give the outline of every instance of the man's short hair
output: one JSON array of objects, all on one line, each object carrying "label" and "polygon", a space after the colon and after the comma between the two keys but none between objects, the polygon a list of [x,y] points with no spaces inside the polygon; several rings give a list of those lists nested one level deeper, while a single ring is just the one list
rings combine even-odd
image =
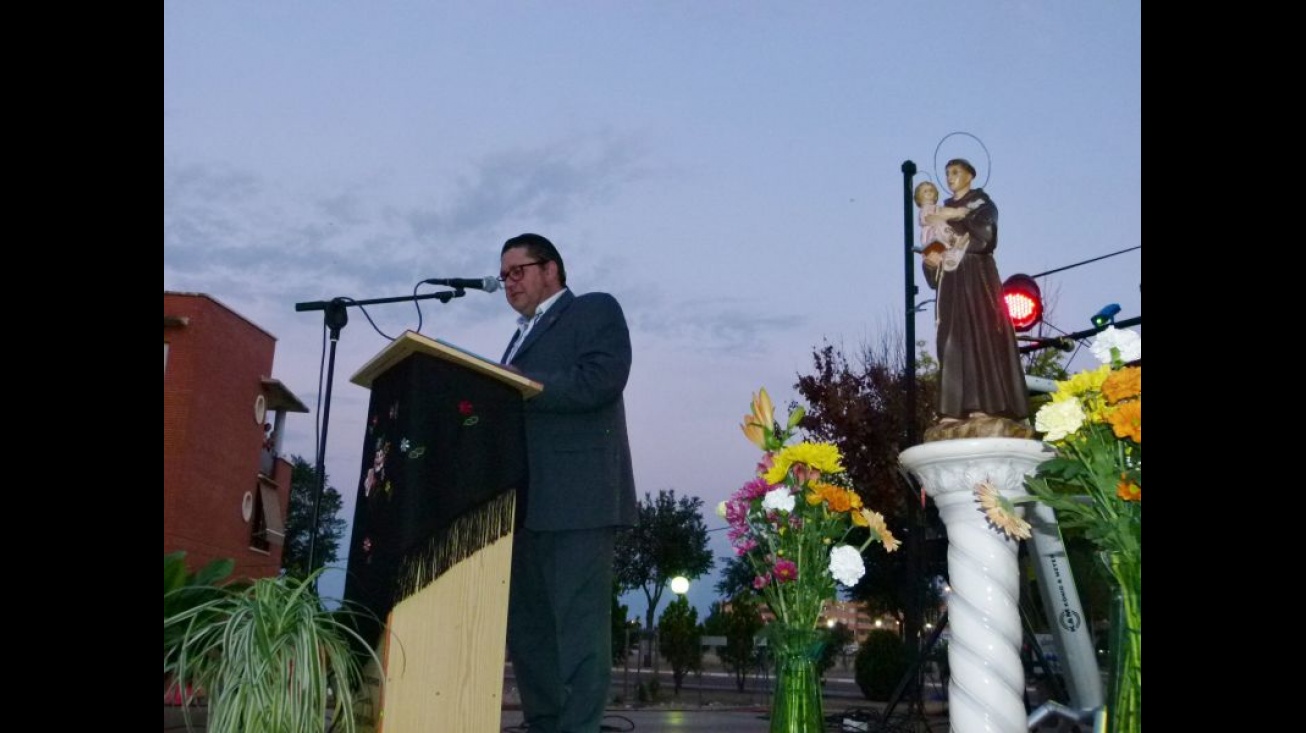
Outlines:
[{"label": "man's short hair", "polygon": [[948,161],[944,168],[946,169],[955,165],[961,167],[969,173],[972,178],[976,177],[976,171],[972,164],[967,160],[963,158],[955,158]]},{"label": "man's short hair", "polygon": [[552,262],[556,263],[560,285],[566,286],[566,273],[562,257],[551,241],[541,235],[530,233],[523,233],[507,240],[501,250],[501,255],[514,248],[525,248],[532,258],[541,262]]}]

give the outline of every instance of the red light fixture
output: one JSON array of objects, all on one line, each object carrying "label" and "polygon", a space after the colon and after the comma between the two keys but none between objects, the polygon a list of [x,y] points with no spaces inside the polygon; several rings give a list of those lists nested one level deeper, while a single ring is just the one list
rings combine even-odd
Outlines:
[{"label": "red light fixture", "polygon": [[1006,279],[1002,287],[1002,295],[1009,319],[1016,332],[1028,331],[1042,319],[1043,309],[1040,289],[1033,278],[1024,274],[1015,274]]}]

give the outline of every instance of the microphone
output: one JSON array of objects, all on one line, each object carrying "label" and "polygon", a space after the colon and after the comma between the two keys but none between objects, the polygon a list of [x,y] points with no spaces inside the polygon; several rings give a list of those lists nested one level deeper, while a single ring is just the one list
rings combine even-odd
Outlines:
[{"label": "microphone", "polygon": [[476,289],[488,292],[496,292],[500,287],[500,283],[496,277],[491,276],[479,279],[473,278],[435,278],[423,280],[424,284],[442,285],[461,289]]}]

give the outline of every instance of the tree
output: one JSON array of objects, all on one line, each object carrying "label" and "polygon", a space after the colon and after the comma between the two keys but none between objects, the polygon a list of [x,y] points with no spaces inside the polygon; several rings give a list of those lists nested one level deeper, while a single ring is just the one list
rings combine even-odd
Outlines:
[{"label": "tree", "polygon": [[755,593],[752,586],[753,581],[756,576],[756,572],[746,557],[735,555],[728,559],[720,574],[714,589],[719,596],[732,599],[742,594],[750,594]]},{"label": "tree", "polygon": [[737,690],[743,693],[748,674],[757,664],[757,649],[754,641],[764,625],[758,609],[758,601],[753,591],[749,589],[734,596],[728,604],[720,602],[713,603],[708,617],[704,623],[705,634],[725,636],[726,645],[717,652],[724,668],[734,675]]},{"label": "tree", "polygon": [[700,577],[713,568],[713,557],[708,545],[707,529],[700,512],[703,502],[699,497],[684,496],[677,499],[674,490],[662,489],[656,498],[647,493],[639,508],[639,525],[619,535],[616,547],[614,574],[623,591],[641,589],[647,599],[646,630],[653,631],[657,608],[662,594],[671,579],[679,575],[691,580]]},{"label": "tree", "polygon": [[[611,609],[611,633],[613,664],[615,665],[623,662],[627,657],[631,649],[627,646],[630,639],[629,633],[631,629],[627,617],[630,607],[620,603],[619,598],[621,591],[619,586],[614,580]],[[635,630],[639,631],[637,625]]]},{"label": "tree", "polygon": [[338,550],[347,524],[346,520],[338,516],[344,504],[341,495],[325,481],[318,513],[317,530],[314,551],[315,556],[312,568],[307,567],[313,513],[317,495],[318,483],[316,468],[300,456],[294,455],[289,458],[292,466],[289,506],[285,523],[282,568],[289,576],[306,578],[310,573],[338,559]]},{"label": "tree", "polygon": [[701,629],[698,624],[697,610],[689,604],[686,596],[681,595],[669,604],[659,620],[659,651],[671,666],[673,675],[674,693],[679,695],[684,677],[689,672],[698,672],[702,670],[703,655],[701,641]]}]

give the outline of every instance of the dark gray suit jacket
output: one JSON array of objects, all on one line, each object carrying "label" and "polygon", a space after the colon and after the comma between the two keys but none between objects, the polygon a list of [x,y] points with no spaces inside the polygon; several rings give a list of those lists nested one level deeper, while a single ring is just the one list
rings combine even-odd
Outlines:
[{"label": "dark gray suit jacket", "polygon": [[512,362],[523,374],[544,385],[543,391],[523,404],[529,471],[525,528],[537,531],[633,526],[637,522],[638,510],[622,393],[628,380],[632,357],[628,328],[620,304],[608,293],[589,293],[577,296],[567,289],[529,331]]}]

